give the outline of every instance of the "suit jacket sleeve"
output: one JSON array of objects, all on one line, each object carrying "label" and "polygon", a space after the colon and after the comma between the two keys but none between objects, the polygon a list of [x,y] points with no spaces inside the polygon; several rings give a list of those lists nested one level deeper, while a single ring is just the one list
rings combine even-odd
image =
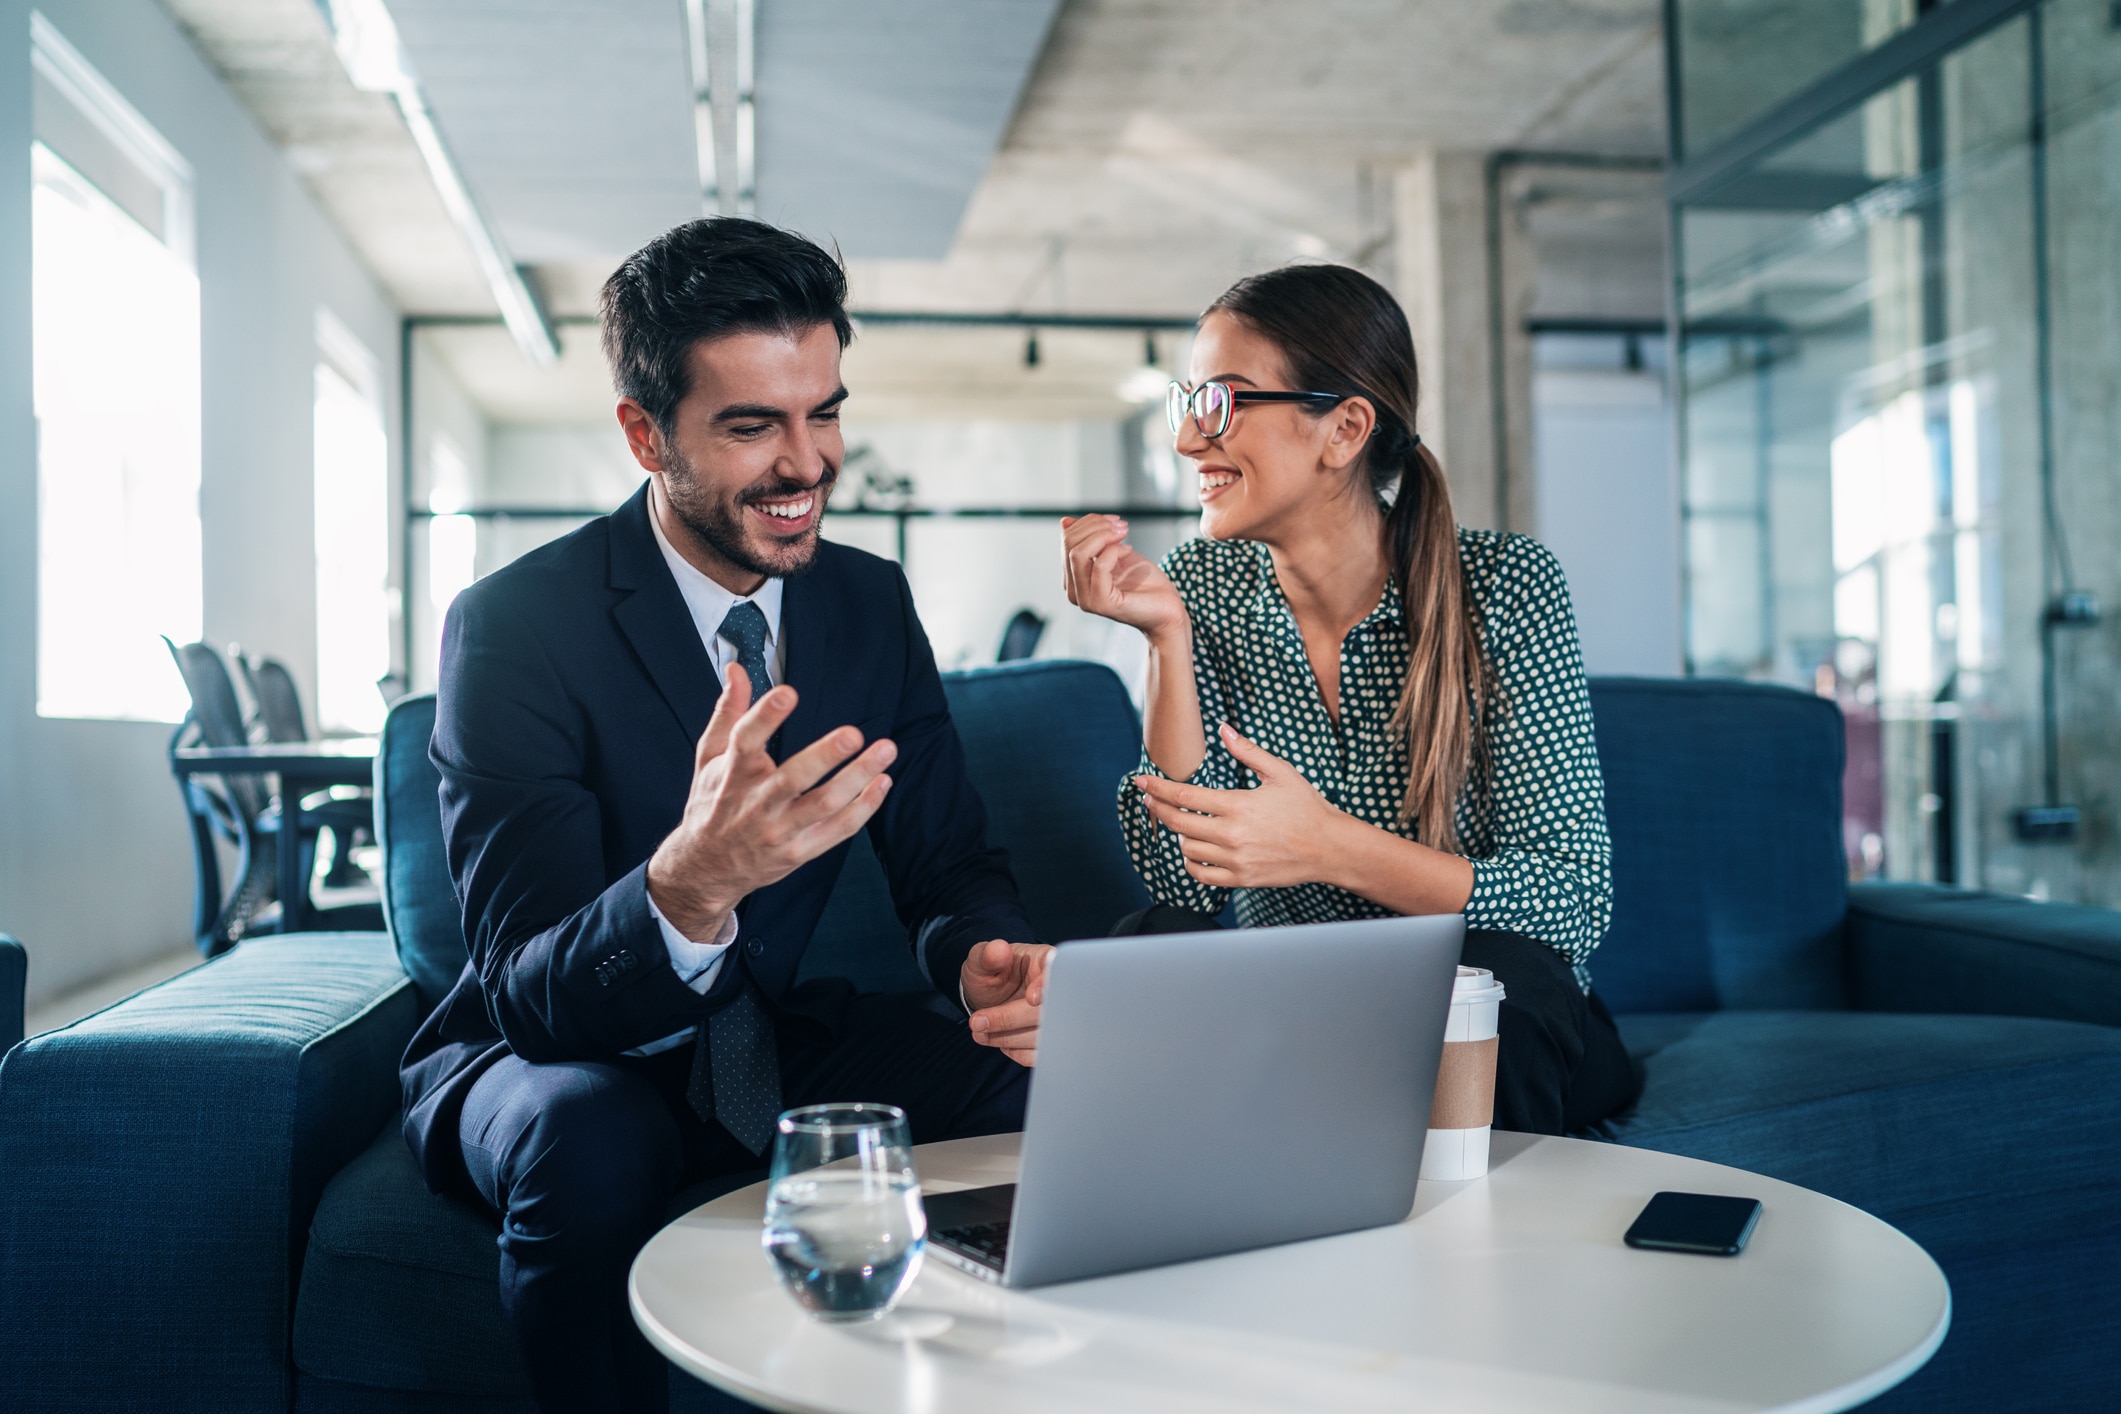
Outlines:
[{"label": "suit jacket sleeve", "polygon": [[609,1057],[695,1024],[710,1007],[677,977],[648,904],[643,863],[615,880],[607,877],[601,806],[584,782],[588,727],[535,632],[501,596],[472,591],[458,597],[446,620],[433,755],[441,774],[442,820],[451,873],[463,914],[465,934],[490,1018],[514,1053],[532,1062]]},{"label": "suit jacket sleeve", "polygon": [[969,778],[930,646],[918,619],[904,573],[893,567],[907,647],[906,669],[892,731],[898,750],[891,791],[868,828],[900,917],[912,933],[917,961],[933,986],[956,1000],[963,963],[974,945],[992,939],[1022,942],[1038,941],[1022,905],[1003,850],[988,846],[985,809]]}]

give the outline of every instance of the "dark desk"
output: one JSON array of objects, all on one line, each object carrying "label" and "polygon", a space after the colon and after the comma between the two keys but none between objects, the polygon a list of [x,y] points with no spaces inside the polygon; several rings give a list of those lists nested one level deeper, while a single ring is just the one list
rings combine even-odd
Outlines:
[{"label": "dark desk", "polygon": [[308,925],[310,910],[307,881],[301,877],[301,797],[334,785],[372,785],[378,741],[374,738],[347,738],[308,743],[280,743],[246,747],[181,749],[173,753],[173,771],[181,779],[197,774],[275,776],[282,814],[276,840],[277,893],[281,903],[280,933],[301,931]]}]

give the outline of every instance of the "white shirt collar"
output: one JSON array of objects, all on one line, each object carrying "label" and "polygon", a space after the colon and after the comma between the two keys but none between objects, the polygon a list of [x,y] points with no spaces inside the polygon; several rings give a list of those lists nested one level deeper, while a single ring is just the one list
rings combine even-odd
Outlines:
[{"label": "white shirt collar", "polygon": [[749,596],[736,595],[693,566],[669,543],[651,503],[649,517],[655,538],[712,661],[720,668],[734,658],[734,648],[718,638],[718,629],[732,606],[747,597],[765,616],[769,660],[777,667],[784,583],[779,577],[768,577],[759,589]]}]

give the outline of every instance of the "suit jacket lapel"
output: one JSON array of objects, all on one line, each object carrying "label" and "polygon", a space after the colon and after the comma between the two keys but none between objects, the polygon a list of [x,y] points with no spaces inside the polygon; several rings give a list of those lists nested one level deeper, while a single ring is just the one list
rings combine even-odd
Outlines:
[{"label": "suit jacket lapel", "polygon": [[690,740],[698,741],[722,688],[693,619],[662,556],[649,523],[648,486],[644,486],[610,517],[611,586],[625,594],[611,612]]}]

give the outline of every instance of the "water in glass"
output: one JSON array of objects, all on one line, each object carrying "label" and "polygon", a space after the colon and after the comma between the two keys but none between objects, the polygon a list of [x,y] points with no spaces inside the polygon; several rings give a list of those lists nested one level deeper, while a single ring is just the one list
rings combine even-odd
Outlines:
[{"label": "water in glass", "polygon": [[769,1186],[763,1242],[788,1290],[805,1310],[818,1319],[839,1322],[873,1320],[889,1311],[917,1275],[924,1247],[925,1219],[903,1114],[892,1106],[831,1104],[791,1111],[781,1117]]}]

